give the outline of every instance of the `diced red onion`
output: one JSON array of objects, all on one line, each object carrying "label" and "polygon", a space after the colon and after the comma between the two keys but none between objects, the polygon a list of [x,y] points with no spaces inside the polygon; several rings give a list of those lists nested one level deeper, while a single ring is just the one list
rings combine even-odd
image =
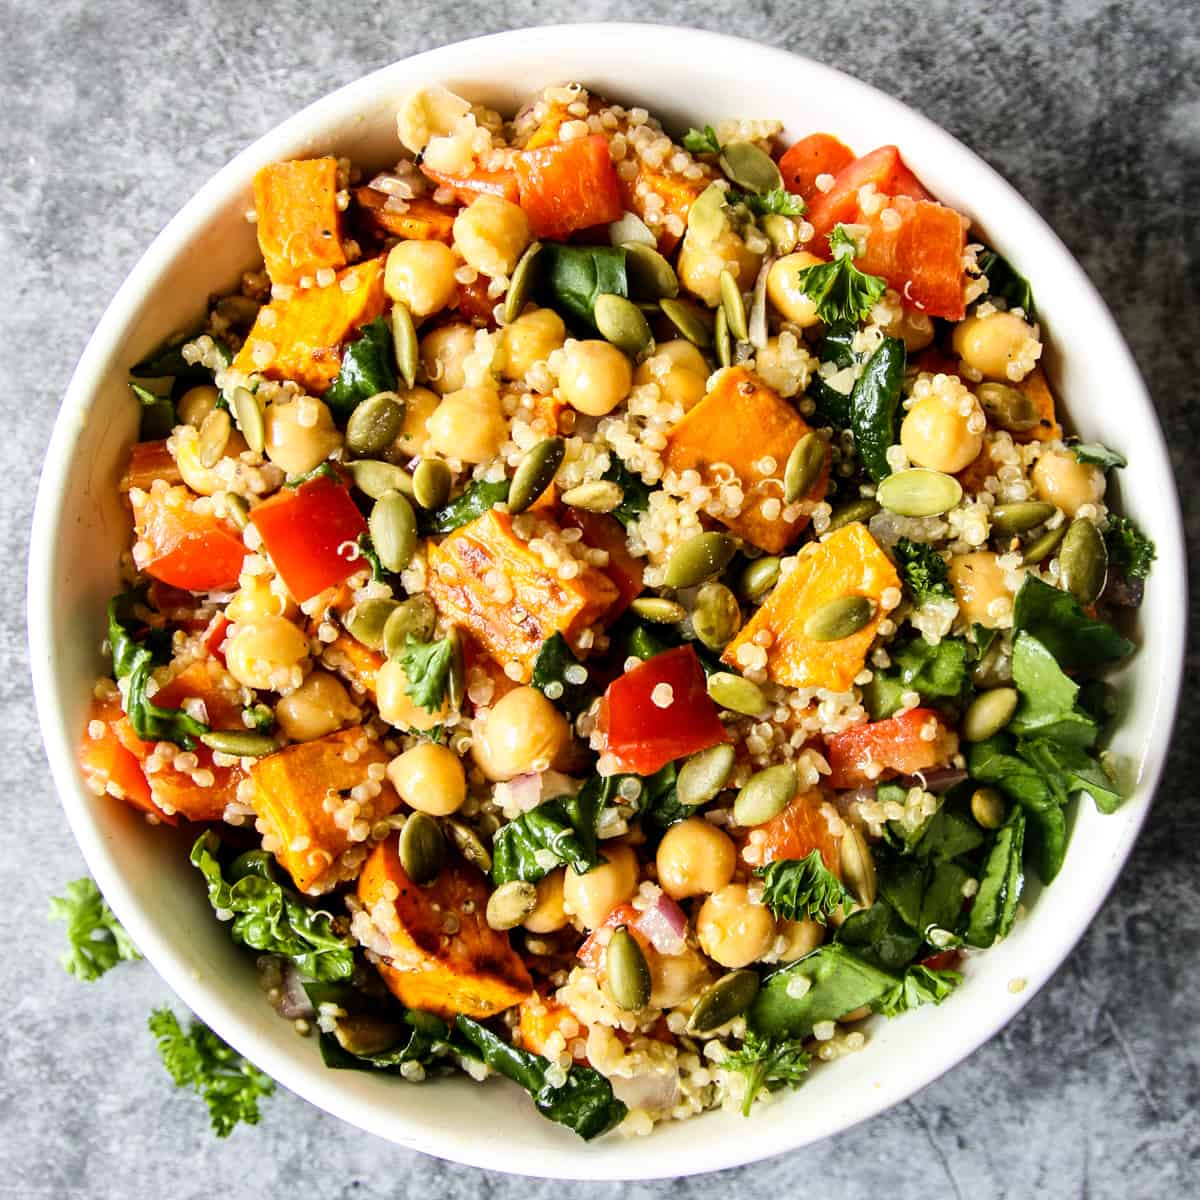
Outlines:
[{"label": "diced red onion", "polygon": [[631,1078],[613,1076],[610,1080],[614,1095],[632,1109],[638,1108],[651,1112],[662,1112],[671,1109],[677,1101],[679,1088],[678,1073],[674,1070],[646,1069]]},{"label": "diced red onion", "polygon": [[670,955],[680,954],[684,946],[687,927],[687,918],[678,904],[664,892],[660,892],[653,905],[641,913],[635,924],[638,931],[644,935],[659,953]]},{"label": "diced red onion", "polygon": [[959,768],[951,768],[947,767],[920,773],[907,777],[904,781],[904,786],[920,786],[926,791],[936,795],[940,795],[964,780],[968,777],[967,771]]},{"label": "diced red onion", "polygon": [[300,974],[295,966],[290,963],[283,970],[282,995],[276,1009],[281,1016],[289,1020],[314,1018],[315,1012],[301,981]]}]

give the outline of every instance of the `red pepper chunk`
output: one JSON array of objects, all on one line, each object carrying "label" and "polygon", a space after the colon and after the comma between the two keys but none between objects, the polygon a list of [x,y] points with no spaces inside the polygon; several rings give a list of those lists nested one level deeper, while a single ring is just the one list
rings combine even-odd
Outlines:
[{"label": "red pepper chunk", "polygon": [[814,133],[794,143],[781,157],[778,164],[787,190],[800,196],[807,201],[819,193],[815,180],[822,175],[835,176],[855,159],[853,152],[838,139],[827,133]]},{"label": "red pepper chunk", "polygon": [[610,156],[607,139],[602,135],[597,134],[567,142],[551,144],[518,154],[515,164],[521,205],[537,238],[562,239],[574,231],[612,222],[620,218],[624,210],[617,173]]},{"label": "red pepper chunk", "polygon": [[236,584],[247,549],[233,526],[211,514],[192,508],[197,497],[180,485],[163,491],[156,489],[135,496],[133,503],[136,538],[134,553],[135,563],[154,579],[189,592],[204,592],[230,587]]},{"label": "red pepper chunk", "polygon": [[439,171],[423,163],[420,169],[424,175],[440,187],[450,188],[459,202],[468,205],[483,194],[497,195],[516,204],[518,197],[517,178],[511,170],[505,169],[490,171],[478,168],[465,175],[457,175]]},{"label": "red pepper chunk", "polygon": [[[829,784],[838,789],[855,788],[897,775],[908,775],[946,765],[958,749],[958,737],[931,708],[916,708],[898,717],[857,726],[828,738],[826,756],[831,769]],[[926,728],[932,729],[933,737],[926,736]]]},{"label": "red pepper chunk", "polygon": [[598,727],[604,739],[604,751],[612,756],[618,770],[645,776],[654,773],[667,763],[728,740],[716,706],[707,693],[704,674],[693,647],[685,646],[654,656],[610,684],[601,702]]},{"label": "red pepper chunk", "polygon": [[354,545],[359,536],[367,531],[367,523],[352,500],[347,487],[322,475],[292,490],[285,489],[252,511],[251,520],[261,536],[264,546],[293,597],[301,603],[347,578],[364,565]]},{"label": "red pepper chunk", "polygon": [[849,163],[836,174],[832,188],[827,192],[817,192],[811,197],[806,218],[813,227],[814,233],[811,243],[814,253],[827,258],[826,237],[838,223],[855,223],[859,218],[859,189],[869,184],[873,185],[878,193],[887,196],[908,196],[916,200],[932,200],[931,196],[904,163],[896,146],[890,145],[881,147]]}]

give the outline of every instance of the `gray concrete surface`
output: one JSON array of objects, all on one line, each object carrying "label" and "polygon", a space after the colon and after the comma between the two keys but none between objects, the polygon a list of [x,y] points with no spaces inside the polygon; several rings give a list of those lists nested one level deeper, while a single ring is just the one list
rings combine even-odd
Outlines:
[{"label": "gray concrete surface", "polygon": [[322,7],[269,0],[156,3],[0,1],[0,255],[8,427],[0,442],[0,567],[9,604],[0,627],[0,746],[6,815],[0,826],[0,936],[5,1017],[0,1049],[0,1195],[39,1198],[234,1197],[296,1193],[314,1197],[583,1197],[818,1195],[825,1197],[1183,1197],[1200,1193],[1200,932],[1197,711],[1194,686],[1176,731],[1174,753],[1150,823],[1113,897],[1057,978],[997,1040],[909,1102],[835,1141],[738,1171],[661,1185],[540,1184],[501,1178],[407,1154],[346,1127],[286,1093],[268,1103],[262,1124],[220,1143],[209,1135],[200,1101],[169,1086],[145,1028],[146,1012],[169,996],[149,966],[126,966],[89,988],[66,977],[56,961],[61,933],[44,922],[47,896],[83,870],[50,783],[32,712],[21,609],[29,521],[40,460],[68,373],[108,299],[151,237],[204,180],[242,146],[303,104],[372,67],[469,34],[558,20],[633,19],[685,22],[778,44],[842,66],[923,110],[995,164],[1049,219],[1108,298],[1146,375],[1171,446],[1200,552],[1195,457],[1199,446],[1196,191],[1200,181],[1199,35],[1185,5],[1012,0],[1008,3],[724,3],[501,0],[485,5],[345,1]]}]

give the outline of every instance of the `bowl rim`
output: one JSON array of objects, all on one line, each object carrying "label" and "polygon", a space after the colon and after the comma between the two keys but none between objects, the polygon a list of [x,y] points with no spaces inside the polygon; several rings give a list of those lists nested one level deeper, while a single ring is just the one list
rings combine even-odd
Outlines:
[{"label": "bowl rim", "polygon": [[[1054,231],[996,170],[934,121],[871,85],[816,60],[745,38],[657,23],[595,22],[509,30],[440,46],[383,66],[317,99],[259,137],[208,179],[156,236],[123,281],[90,337],[68,384],[46,453],[33,517],[26,592],[29,649],[38,717],[56,791],[89,869],[120,920],[166,983],[195,1014],[284,1086],[354,1126],[452,1162],[527,1175],[493,1140],[447,1140],[415,1120],[403,1138],[397,1134],[395,1112],[385,1122],[372,1101],[340,1094],[333,1075],[329,1087],[315,1086],[292,1054],[280,1053],[240,1021],[219,992],[193,973],[126,888],[99,819],[91,814],[74,759],[78,731],[67,730],[58,701],[59,686],[50,656],[41,652],[54,638],[53,566],[55,534],[65,515],[66,480],[75,441],[96,390],[119,351],[120,341],[154,280],[169,269],[196,231],[212,221],[248,183],[253,171],[310,128],[322,130],[367,104],[374,90],[419,73],[470,73],[472,56],[494,54],[519,41],[551,55],[557,47],[586,38],[602,48],[611,40],[638,36],[652,55],[655,44],[687,45],[700,61],[721,51],[754,56],[767,70],[795,68],[798,60],[809,79],[830,81],[882,113],[897,113],[946,150],[971,161],[989,193],[999,193],[1022,209],[1068,279],[1068,288],[1093,310],[1098,335],[1135,387],[1125,401],[1135,408],[1167,477],[1157,518],[1169,541],[1156,567],[1154,589],[1170,592],[1166,604],[1186,620],[1187,592],[1180,507],[1161,426],[1130,350],[1096,288]],[[836,1131],[843,1131],[910,1097],[975,1052],[1028,1003],[1072,951],[1109,894],[1135,842],[1161,776],[1178,703],[1183,667],[1183,651],[1158,681],[1154,727],[1135,794],[1127,802],[1127,836],[1110,860],[1096,866],[1094,890],[1069,927],[1056,926],[1056,946],[1023,993],[1003,1012],[977,1026],[949,1055],[932,1055],[902,1082],[885,1080]],[[712,1171],[753,1162],[800,1147],[815,1137],[760,1115],[752,1138],[730,1139],[683,1158],[676,1153],[631,1172],[620,1153],[591,1157],[582,1145],[567,1153],[551,1152],[537,1165],[539,1178],[650,1179]]]}]

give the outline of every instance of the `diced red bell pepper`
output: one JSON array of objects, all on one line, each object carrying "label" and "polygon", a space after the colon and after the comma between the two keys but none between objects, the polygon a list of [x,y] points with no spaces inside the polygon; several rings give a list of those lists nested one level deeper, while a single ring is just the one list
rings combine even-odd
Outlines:
[{"label": "diced red bell pepper", "polygon": [[519,195],[517,176],[510,168],[489,171],[477,168],[467,175],[455,175],[435,170],[423,163],[420,169],[425,176],[438,185],[450,188],[460,203],[469,204],[481,194],[496,194],[513,203],[517,203]]},{"label": "diced red bell pepper", "polygon": [[221,647],[225,640],[231,622],[222,612],[213,617],[205,633],[204,644],[209,653],[225,666],[225,657]]},{"label": "diced red bell pepper", "polygon": [[[907,775],[946,765],[958,749],[958,736],[931,708],[916,708],[900,716],[854,727],[827,739],[826,757],[832,770],[828,782],[837,789],[855,788],[897,775]],[[933,737],[925,736],[926,727],[932,727]]]},{"label": "diced red bell pepper", "polygon": [[496,322],[494,310],[498,300],[488,295],[489,278],[478,274],[473,281],[466,284],[459,282],[456,286],[456,294],[451,306],[456,309],[460,317],[474,324],[494,329]]},{"label": "diced red bell pepper", "polygon": [[192,504],[196,497],[185,487],[175,487],[164,491],[154,490],[142,494],[134,504],[134,520],[138,544],[135,548],[135,560],[140,569],[162,582],[193,592],[204,592],[231,587],[236,584],[247,550],[235,527],[211,514],[194,511]]},{"label": "diced red bell pepper", "polygon": [[667,763],[728,740],[716,706],[707,693],[704,673],[692,646],[684,646],[654,656],[612,682],[601,701],[598,723],[606,752],[613,757],[618,770],[645,776],[654,773]]},{"label": "diced red bell pepper", "polygon": [[126,492],[136,487],[147,491],[155,480],[162,479],[171,485],[182,483],[182,477],[175,459],[171,454],[165,439],[136,443],[131,449],[128,464],[119,484],[120,490]]},{"label": "diced red bell pepper", "polygon": [[355,505],[346,486],[325,476],[320,476],[293,489],[284,489],[252,511],[251,518],[276,569],[294,598],[301,603],[347,578],[364,565],[355,545],[357,538],[368,530],[366,521]]},{"label": "diced red bell pepper", "polygon": [[644,590],[642,561],[629,553],[627,540],[623,528],[613,517],[576,508],[565,508],[561,519],[564,526],[576,526],[582,531],[584,542],[590,547],[607,551],[609,555],[608,565],[600,568],[618,589],[618,597],[604,615],[604,625],[611,625],[628,608],[630,603]]},{"label": "diced red bell pepper", "polygon": [[933,199],[903,162],[897,147],[889,145],[879,148],[849,163],[836,174],[833,187],[827,192],[817,192],[812,196],[806,218],[813,226],[814,234],[811,243],[812,253],[828,258],[827,236],[838,223],[855,223],[859,218],[858,191],[866,185],[873,184],[878,193],[888,196],[908,196],[917,200]]},{"label": "diced red bell pepper", "polygon": [[845,144],[832,135],[820,132],[809,135],[793,144],[781,157],[778,164],[786,189],[808,201],[817,193],[816,180],[819,175],[835,176],[854,160],[854,154]]},{"label": "diced red bell pepper", "polygon": [[540,238],[561,239],[575,231],[618,220],[624,210],[617,173],[610,156],[607,141],[603,135],[597,134],[567,142],[551,144],[518,154],[515,165],[521,206],[525,211],[535,236]]},{"label": "diced red bell pepper", "polygon": [[[88,726],[79,747],[79,765],[85,777],[91,786],[123,800],[138,809],[152,814],[172,824],[176,824],[175,819],[164,814],[153,801],[150,788],[138,758],[123,745],[116,733],[116,724],[125,717],[118,699],[93,700],[89,712]],[[99,739],[91,736],[91,724],[97,720],[105,727]]]},{"label": "diced red bell pepper", "polygon": [[952,969],[956,969],[961,961],[962,955],[958,949],[949,949],[931,955],[924,959],[920,960],[920,965],[932,971],[938,971]]},{"label": "diced red bell pepper", "polygon": [[825,866],[837,876],[841,876],[839,839],[832,833],[821,809],[822,798],[819,791],[810,791],[796,796],[785,809],[760,827],[766,838],[761,844],[763,864],[782,859],[804,859],[815,849],[820,851]]}]

